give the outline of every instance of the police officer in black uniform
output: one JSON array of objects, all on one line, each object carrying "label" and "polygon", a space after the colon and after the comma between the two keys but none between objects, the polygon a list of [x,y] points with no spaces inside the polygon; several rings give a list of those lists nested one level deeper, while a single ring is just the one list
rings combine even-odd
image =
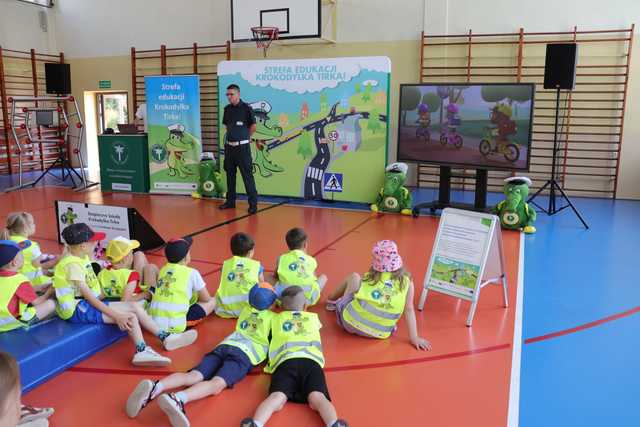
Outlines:
[{"label": "police officer in black uniform", "polygon": [[257,192],[252,171],[252,160],[250,144],[250,139],[256,128],[256,120],[252,108],[240,99],[240,90],[237,85],[231,84],[226,88],[226,93],[229,103],[224,109],[223,122],[227,130],[226,134],[224,168],[226,173],[228,190],[226,202],[219,206],[220,209],[235,208],[236,194],[236,169],[239,167],[248,197],[249,214],[257,213]]}]

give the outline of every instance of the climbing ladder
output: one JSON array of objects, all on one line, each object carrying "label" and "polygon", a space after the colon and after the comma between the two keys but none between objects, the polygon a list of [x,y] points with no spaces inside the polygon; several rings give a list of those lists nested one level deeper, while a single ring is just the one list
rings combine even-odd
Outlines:
[{"label": "climbing ladder", "polygon": [[[8,99],[11,109],[10,125],[12,134],[16,144],[16,153],[18,157],[18,166],[19,180],[17,185],[6,190],[7,192],[37,185],[48,173],[60,181],[65,183],[69,178],[75,191],[82,191],[97,185],[87,179],[82,153],[84,132],[84,125],[76,99],[72,96],[15,96]],[[41,152],[44,146],[52,147],[57,150],[58,158],[34,181],[25,183],[23,179],[23,161],[29,157],[33,157],[37,145]],[[80,174],[71,165],[71,154],[75,155],[80,169]],[[60,168],[61,176],[53,174],[53,168]],[[76,134],[69,132],[73,125],[77,130]],[[74,176],[79,180],[78,184]]]}]

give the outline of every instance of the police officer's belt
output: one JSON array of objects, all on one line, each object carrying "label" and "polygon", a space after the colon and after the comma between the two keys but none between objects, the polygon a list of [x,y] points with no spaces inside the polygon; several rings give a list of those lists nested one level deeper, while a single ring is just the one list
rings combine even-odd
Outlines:
[{"label": "police officer's belt", "polygon": [[247,144],[249,143],[249,140],[244,140],[240,141],[227,141],[226,144],[232,146],[237,146]]}]

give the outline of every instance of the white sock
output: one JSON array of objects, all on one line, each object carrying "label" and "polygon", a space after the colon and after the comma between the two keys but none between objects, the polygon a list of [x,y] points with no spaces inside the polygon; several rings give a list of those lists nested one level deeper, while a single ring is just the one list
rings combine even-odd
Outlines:
[{"label": "white sock", "polygon": [[185,404],[188,402],[188,398],[186,394],[187,393],[181,392],[177,392],[179,393],[175,393],[175,397],[179,400],[184,404]]},{"label": "white sock", "polygon": [[256,426],[257,427],[264,427],[264,424],[262,422],[255,420],[254,421],[254,422]]},{"label": "white sock", "polygon": [[336,419],[332,421],[328,423],[327,423],[326,427],[331,427],[336,423],[337,419]]},{"label": "white sock", "polygon": [[153,393],[152,394],[151,399],[155,399],[157,396],[161,394],[164,389],[164,386],[162,382],[158,382],[155,387],[155,389]]}]

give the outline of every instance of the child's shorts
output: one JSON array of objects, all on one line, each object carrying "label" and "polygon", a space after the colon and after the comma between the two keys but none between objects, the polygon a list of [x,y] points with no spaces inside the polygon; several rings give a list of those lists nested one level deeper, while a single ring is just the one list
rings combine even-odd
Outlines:
[{"label": "child's shorts", "polygon": [[308,403],[307,398],[311,392],[319,392],[325,395],[328,400],[331,400],[329,394],[323,369],[317,362],[307,358],[296,358],[287,360],[278,366],[272,376],[269,393],[280,392],[284,393],[289,401],[296,403]]},{"label": "child's shorts", "polygon": [[[72,317],[67,320],[72,323],[91,324],[104,324],[103,313],[91,305],[85,300],[81,300],[77,305]],[[109,305],[109,301],[102,301],[105,305]]]},{"label": "child's shorts", "polygon": [[336,301],[336,309],[335,311],[338,324],[347,332],[353,334],[366,337],[371,337],[371,336],[359,330],[348,323],[344,321],[343,313],[347,306],[352,302],[354,298],[354,294],[349,294],[342,297]]},{"label": "child's shorts", "polygon": [[207,317],[205,310],[197,303],[190,306],[186,316],[187,323],[187,327],[193,327],[197,325],[203,321]]},{"label": "child's shorts", "polygon": [[249,373],[253,366],[249,358],[243,351],[236,347],[224,344],[220,344],[211,352],[205,355],[199,365],[191,370],[201,372],[205,381],[208,381],[217,376],[223,379],[229,388],[243,379]]}]

